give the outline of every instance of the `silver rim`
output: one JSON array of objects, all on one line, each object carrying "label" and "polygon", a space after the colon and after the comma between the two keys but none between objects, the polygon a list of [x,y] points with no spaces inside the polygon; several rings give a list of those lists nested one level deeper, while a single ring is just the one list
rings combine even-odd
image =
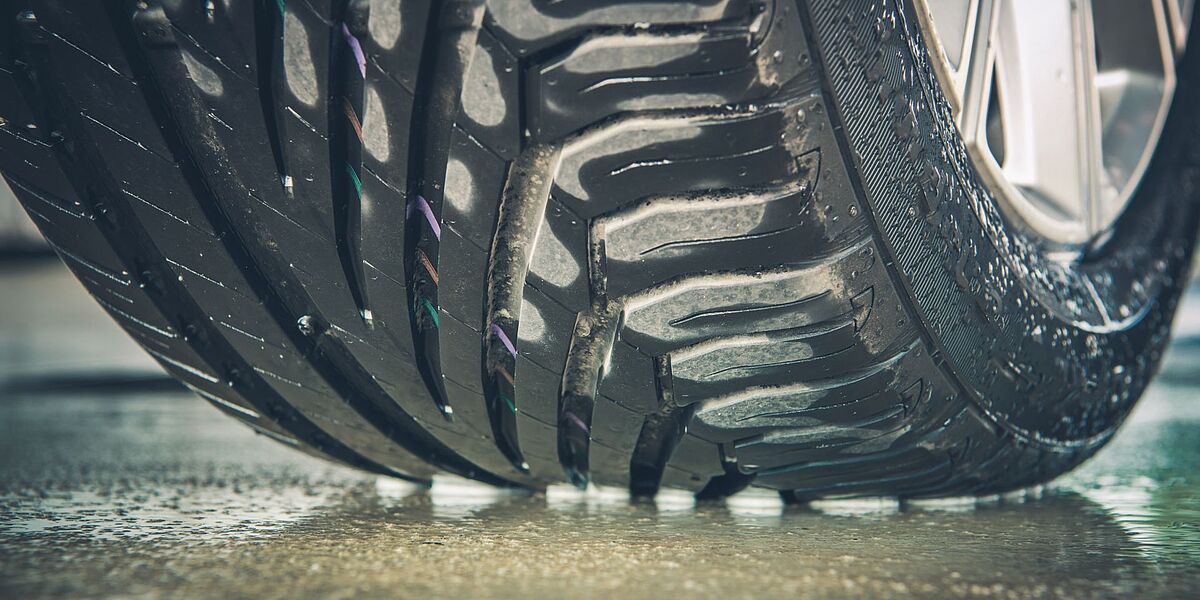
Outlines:
[{"label": "silver rim", "polygon": [[1127,205],[1155,148],[1175,87],[1174,62],[1183,51],[1194,0],[914,0],[936,71],[972,160],[1003,208],[1031,231],[1056,246],[1078,248],[1108,231]]}]

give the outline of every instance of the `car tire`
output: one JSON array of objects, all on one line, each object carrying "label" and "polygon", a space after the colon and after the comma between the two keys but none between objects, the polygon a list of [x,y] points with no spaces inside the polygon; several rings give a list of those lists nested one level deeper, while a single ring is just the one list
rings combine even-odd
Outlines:
[{"label": "car tire", "polygon": [[1176,98],[1152,163],[1130,207],[1105,239],[1075,261],[1059,261],[1001,212],[966,155],[907,1],[508,2],[74,2],[8,2],[0,64],[0,170],[55,250],[112,317],[173,375],[225,412],[283,443],[367,470],[423,481],[440,472],[533,489],[560,482],[624,487],[641,496],[670,486],[717,498],[752,484],[780,490],[791,500],[868,494],[907,497],[989,494],[1044,482],[1081,462],[1109,440],[1160,364],[1197,234],[1200,124],[1195,51],[1180,63]]}]

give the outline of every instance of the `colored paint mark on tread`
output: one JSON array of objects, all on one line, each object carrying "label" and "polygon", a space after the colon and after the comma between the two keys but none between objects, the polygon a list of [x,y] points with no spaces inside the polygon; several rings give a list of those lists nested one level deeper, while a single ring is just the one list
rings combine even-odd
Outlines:
[{"label": "colored paint mark on tread", "polygon": [[361,201],[362,189],[361,180],[351,164],[345,162],[345,166],[356,191],[357,195]]},{"label": "colored paint mark on tread", "polygon": [[512,413],[517,414],[518,410],[513,400],[506,395],[502,393],[498,395],[500,398],[506,405]]},{"label": "colored paint mark on tread", "polygon": [[437,271],[428,257],[421,249],[417,249],[417,256],[418,260],[429,275],[434,285],[439,285],[439,276]]},{"label": "colored paint mark on tread", "polygon": [[343,108],[360,144],[364,141],[361,122],[352,105],[350,100],[347,98],[343,98]]},{"label": "colored paint mark on tread", "polygon": [[586,434],[590,436],[590,429],[586,423],[582,419],[572,412],[564,412],[563,414],[564,418],[576,426]]},{"label": "colored paint mark on tread", "polygon": [[364,52],[358,40],[350,31],[345,23],[342,23],[341,30],[346,41],[353,53],[362,78],[366,79],[366,61]]},{"label": "colored paint mark on tread", "polygon": [[440,318],[436,307],[426,298],[422,297],[421,300],[422,304],[430,316],[431,319],[435,328],[440,328]]},{"label": "colored paint mark on tread", "polygon": [[492,324],[492,330],[497,336],[509,352],[513,357],[517,357],[517,352],[513,343],[501,327],[497,324]]},{"label": "colored paint mark on tread", "polygon": [[432,208],[422,196],[418,195],[414,201],[408,207],[407,214],[411,217],[414,207],[422,212],[436,239],[440,241],[441,233],[441,228],[436,217],[433,213]]}]

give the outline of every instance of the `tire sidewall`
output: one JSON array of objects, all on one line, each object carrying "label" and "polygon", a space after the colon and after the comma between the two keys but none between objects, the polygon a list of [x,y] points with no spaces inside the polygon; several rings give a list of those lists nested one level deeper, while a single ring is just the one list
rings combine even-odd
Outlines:
[{"label": "tire sidewall", "polygon": [[1066,264],[1053,260],[1007,219],[971,164],[931,67],[909,0],[857,1],[813,0],[807,8],[848,154],[859,173],[861,190],[896,274],[944,369],[957,388],[1010,433],[1029,442],[1054,446],[1099,446],[1126,416],[1156,370],[1169,335],[1169,326],[1189,268],[1199,211],[1194,200],[1200,185],[1200,157],[1189,141],[1199,136],[1196,47],[1179,64],[1179,85],[1158,149],[1132,202],[1104,246],[1081,262]]}]

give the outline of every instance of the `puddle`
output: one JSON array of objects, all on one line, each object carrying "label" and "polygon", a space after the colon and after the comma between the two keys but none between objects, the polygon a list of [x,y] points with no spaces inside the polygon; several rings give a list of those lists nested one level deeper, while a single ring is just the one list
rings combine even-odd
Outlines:
[{"label": "puddle", "polygon": [[330,466],[255,435],[188,395],[9,398],[0,432],[0,596],[394,596],[513,597],[576,595],[646,598],[678,593],[706,596],[957,596],[1086,597],[1133,594],[1184,595],[1200,583],[1200,481],[1194,469],[1200,455],[1200,412],[1193,387],[1156,386],[1112,445],[1081,469],[1041,491],[984,499],[954,499],[904,504],[882,499],[819,502],[810,507],[786,507],[771,493],[756,490],[721,504],[696,504],[685,494],[667,494],[654,503],[630,503],[619,490],[578,491],[558,486],[543,494],[501,491],[458,480],[441,480],[431,489]]}]

